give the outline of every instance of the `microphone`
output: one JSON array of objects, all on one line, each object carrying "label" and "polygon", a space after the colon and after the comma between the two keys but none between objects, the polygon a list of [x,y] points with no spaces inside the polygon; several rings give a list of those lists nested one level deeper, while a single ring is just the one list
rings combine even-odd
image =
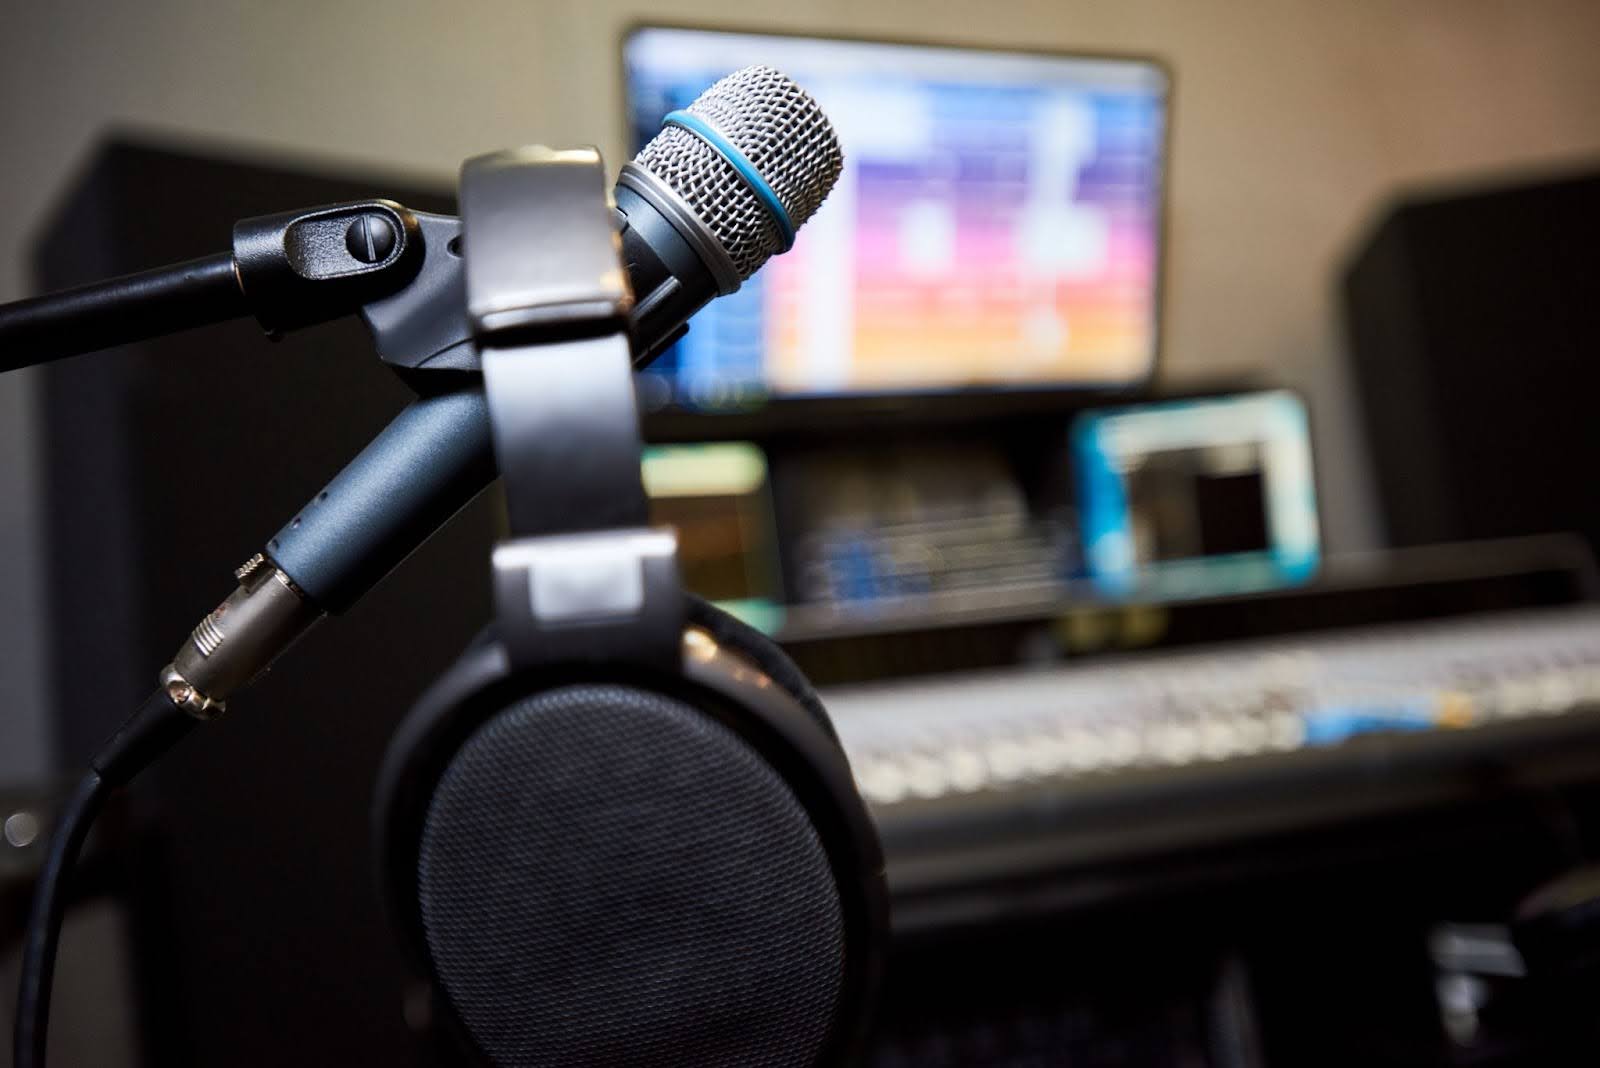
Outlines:
[{"label": "microphone", "polygon": [[[399,414],[238,572],[241,586],[197,627],[162,676],[163,688],[196,716],[210,715],[326,613],[343,613],[497,476],[482,380],[449,372],[477,368],[466,312],[461,253],[442,254],[460,223],[446,217],[418,215],[429,253],[412,287],[426,303],[398,295],[367,309],[383,358],[403,368],[441,370],[412,382],[448,380],[451,388],[420,397]],[[835,185],[844,159],[832,125],[813,99],[789,78],[772,68],[757,66],[736,71],[712,85],[687,108],[667,115],[663,129],[623,168],[614,192],[621,248],[636,300],[630,314],[637,367],[683,333],[689,317],[718,295],[733,292],[773,255],[786,250]],[[400,324],[414,350],[399,356],[383,351],[382,331]]]},{"label": "microphone", "polygon": [[[667,114],[664,129],[622,168],[615,191],[616,206],[624,218],[623,251],[636,297],[635,332],[639,338],[666,339],[715,295],[733,293],[774,254],[791,248],[798,228],[808,221],[834,186],[844,162],[835,131],[814,101],[789,79],[772,68],[756,66],[737,71],[712,85],[686,109]],[[652,257],[671,272],[664,275]]]}]

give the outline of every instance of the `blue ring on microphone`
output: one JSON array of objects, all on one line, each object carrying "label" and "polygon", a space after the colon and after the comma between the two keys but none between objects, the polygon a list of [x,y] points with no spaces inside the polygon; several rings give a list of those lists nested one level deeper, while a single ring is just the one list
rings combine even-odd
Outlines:
[{"label": "blue ring on microphone", "polygon": [[676,126],[703,140],[726,159],[763,204],[779,228],[783,242],[782,252],[788,252],[795,240],[796,232],[787,211],[769,184],[744,154],[716,129],[700,117],[684,110],[675,110],[664,116],[663,125]]}]

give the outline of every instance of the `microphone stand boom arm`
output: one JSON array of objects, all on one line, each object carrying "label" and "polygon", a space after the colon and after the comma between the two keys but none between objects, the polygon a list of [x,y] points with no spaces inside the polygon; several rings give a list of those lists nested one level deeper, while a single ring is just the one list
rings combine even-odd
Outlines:
[{"label": "microphone stand boom arm", "polygon": [[11,370],[253,314],[269,335],[338,318],[402,289],[415,277],[422,258],[422,238],[417,214],[391,201],[376,198],[242,220],[234,226],[232,251],[0,306],[0,372]]},{"label": "microphone stand boom arm", "polygon": [[[459,219],[412,211],[387,200],[367,200],[243,220],[234,227],[233,252],[0,306],[0,372],[252,314],[271,336],[357,312],[366,324],[377,355],[420,395],[237,572],[238,588],[199,623],[159,677],[171,701],[199,720],[217,715],[230,695],[248,683],[326,614],[345,611],[497,477],[479,359],[467,313]],[[650,212],[613,211],[633,286],[641,298],[633,311],[635,366],[646,364],[685,332],[684,319],[704,300],[679,285],[690,255]]]}]

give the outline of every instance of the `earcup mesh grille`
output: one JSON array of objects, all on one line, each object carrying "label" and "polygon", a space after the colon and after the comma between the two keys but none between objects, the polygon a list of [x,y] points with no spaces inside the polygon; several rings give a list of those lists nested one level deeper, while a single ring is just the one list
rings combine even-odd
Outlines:
[{"label": "earcup mesh grille", "polygon": [[837,886],[816,830],[784,780],[744,741],[709,716],[665,695],[616,684],[566,686],[515,703],[482,725],[454,756],[441,778],[426,815],[419,855],[418,890],[426,943],[445,994],[485,1054],[503,1067],[603,1065],[794,1066],[815,1064],[838,1012],[846,943]]}]

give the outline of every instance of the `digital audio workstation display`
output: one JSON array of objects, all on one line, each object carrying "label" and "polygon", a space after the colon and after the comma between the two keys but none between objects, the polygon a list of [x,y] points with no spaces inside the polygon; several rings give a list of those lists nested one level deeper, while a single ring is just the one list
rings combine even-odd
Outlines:
[{"label": "digital audio workstation display", "polygon": [[1168,77],[1150,61],[1041,55],[667,28],[643,28],[627,37],[624,60],[632,131],[636,144],[654,134],[667,111],[685,106],[713,80],[745,64],[763,63],[784,71],[814,95],[836,125],[847,161],[839,183],[788,254],[775,258],[736,294],[718,299],[696,317],[687,337],[649,369],[642,391],[648,403],[706,410],[751,407],[771,397],[820,397],[1003,388],[1059,388],[1130,384],[1149,377],[1157,348],[1157,302]]}]

